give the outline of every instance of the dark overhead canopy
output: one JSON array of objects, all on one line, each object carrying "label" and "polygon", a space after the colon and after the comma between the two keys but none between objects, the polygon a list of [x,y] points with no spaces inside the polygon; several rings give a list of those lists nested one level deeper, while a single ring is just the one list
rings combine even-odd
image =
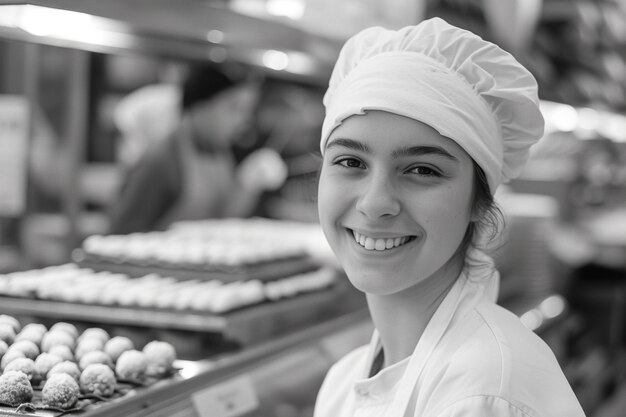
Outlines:
[{"label": "dark overhead canopy", "polygon": [[0,37],[106,53],[136,52],[188,60],[206,60],[218,62],[225,60],[231,60],[294,76],[323,81],[327,80],[340,47],[335,40],[311,34],[292,26],[277,22],[239,14],[229,9],[225,2],[190,0],[44,0],[14,1],[0,0]]}]

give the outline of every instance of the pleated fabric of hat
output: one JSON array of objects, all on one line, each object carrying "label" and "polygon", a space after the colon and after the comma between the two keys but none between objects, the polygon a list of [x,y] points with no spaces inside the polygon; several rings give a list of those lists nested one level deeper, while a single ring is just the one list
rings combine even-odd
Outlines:
[{"label": "pleated fabric of hat", "polygon": [[470,32],[451,25],[439,18],[433,18],[412,26],[408,26],[396,31],[377,27],[365,29],[348,40],[341,51],[331,76],[324,100],[326,111],[321,137],[322,155],[331,132],[347,118],[371,110],[386,111],[423,122],[459,144],[485,172],[492,193],[502,184],[519,175],[528,157],[530,146],[543,136],[544,121],[540,111],[536,80],[510,53]]}]

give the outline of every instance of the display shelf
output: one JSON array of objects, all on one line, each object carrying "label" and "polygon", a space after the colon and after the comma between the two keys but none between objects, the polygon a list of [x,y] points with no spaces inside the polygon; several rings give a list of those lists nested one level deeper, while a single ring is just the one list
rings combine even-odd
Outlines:
[{"label": "display shelf", "polygon": [[247,345],[267,338],[298,326],[305,326],[318,321],[326,315],[346,292],[346,286],[339,283],[327,289],[295,296],[291,298],[250,306],[219,315],[206,312],[183,311],[132,307],[95,305],[15,297],[0,297],[1,313],[19,316],[41,317],[51,319],[86,322],[113,325],[120,325],[158,329],[178,330],[203,333],[218,333],[228,339]]}]

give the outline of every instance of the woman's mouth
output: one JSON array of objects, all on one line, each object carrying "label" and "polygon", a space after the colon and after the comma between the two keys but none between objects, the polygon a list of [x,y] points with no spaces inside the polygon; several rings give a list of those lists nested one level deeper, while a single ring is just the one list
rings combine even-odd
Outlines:
[{"label": "woman's mouth", "polygon": [[414,240],[417,236],[403,236],[383,238],[378,238],[370,237],[349,229],[355,240],[355,242],[367,250],[372,251],[382,251],[394,249],[407,243]]}]

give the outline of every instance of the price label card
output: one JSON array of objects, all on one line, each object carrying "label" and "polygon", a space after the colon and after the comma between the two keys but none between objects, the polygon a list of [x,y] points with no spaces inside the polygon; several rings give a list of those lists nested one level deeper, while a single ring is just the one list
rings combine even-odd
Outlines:
[{"label": "price label card", "polygon": [[252,381],[249,376],[244,375],[224,382],[198,392],[192,394],[192,400],[197,413],[199,417],[235,417],[251,411],[257,408],[259,403]]},{"label": "price label card", "polygon": [[13,216],[19,216],[25,210],[26,192],[27,160],[29,120],[29,106],[25,97],[12,95],[0,95],[0,215]]}]

